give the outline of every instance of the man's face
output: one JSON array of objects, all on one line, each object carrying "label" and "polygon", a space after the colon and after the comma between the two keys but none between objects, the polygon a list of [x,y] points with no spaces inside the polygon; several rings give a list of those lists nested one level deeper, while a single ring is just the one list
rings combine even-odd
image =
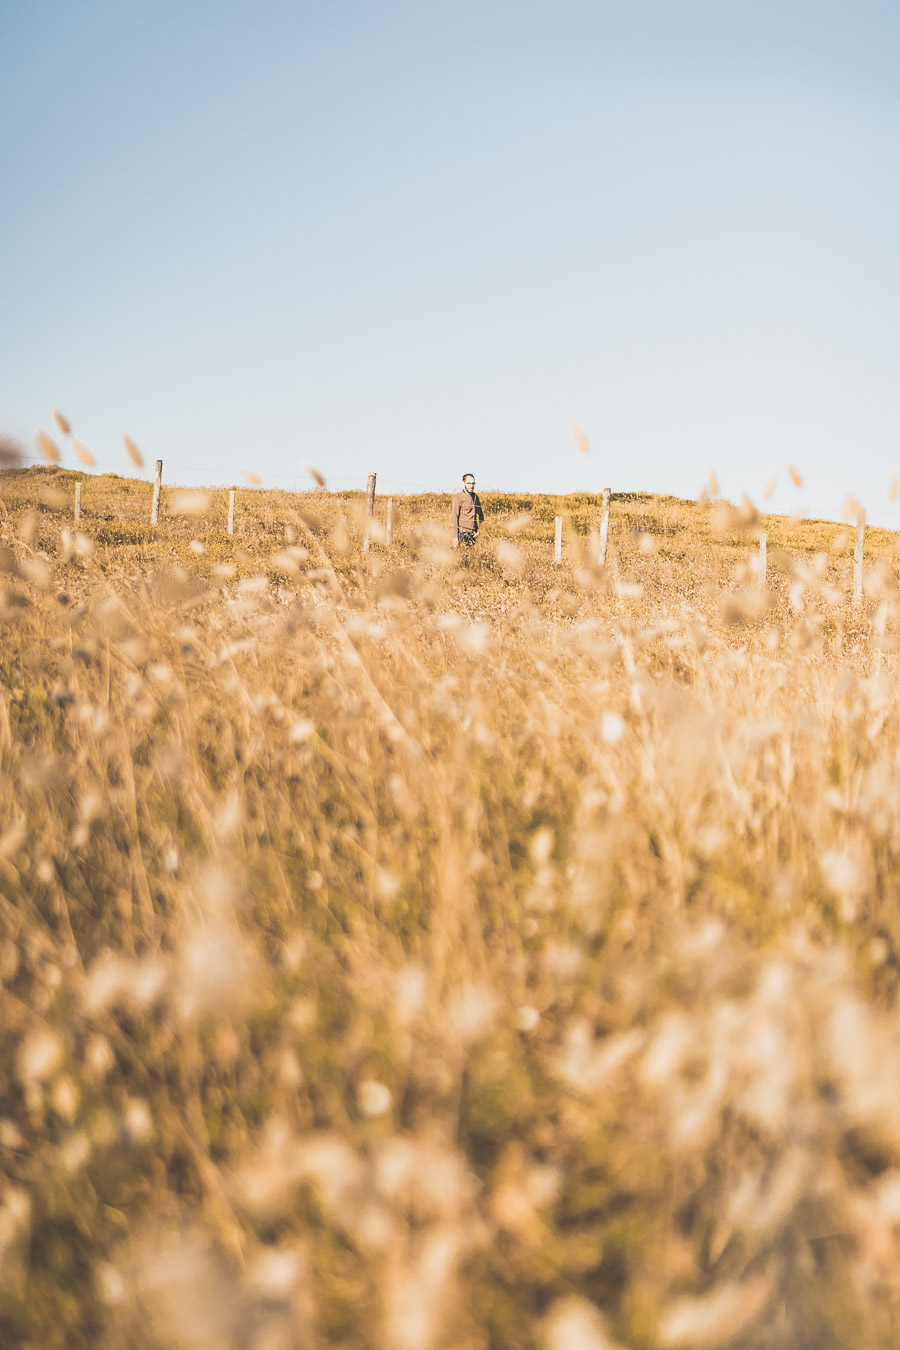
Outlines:
[{"label": "man's face", "polygon": [[463,485],[466,491],[470,493],[470,494],[474,492],[475,485],[475,481],[474,477],[469,475],[463,478]]}]

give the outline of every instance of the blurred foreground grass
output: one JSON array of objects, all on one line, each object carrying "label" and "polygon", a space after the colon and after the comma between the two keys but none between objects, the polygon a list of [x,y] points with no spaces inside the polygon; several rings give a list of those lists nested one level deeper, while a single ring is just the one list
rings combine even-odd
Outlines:
[{"label": "blurred foreground grass", "polygon": [[[840,526],[769,520],[770,590],[754,586],[755,523],[725,509],[639,495],[613,499],[608,569],[592,563],[595,498],[484,498],[488,527],[473,554],[449,550],[443,498],[398,501],[393,544],[361,552],[360,502],[348,495],[239,492],[235,538],[225,534],[226,494],[164,493],[160,528],[148,527],[150,485],[108,475],[85,479],[80,533],[71,524],[74,475],[54,468],[0,474],[0,1075],[0,1345],[22,1347],[362,1347],[369,1350],[606,1350],[610,1347],[885,1347],[900,1344],[900,1023],[900,811],[896,570],[890,535],[868,533],[864,608],[848,608],[852,539]],[[553,516],[566,517],[563,566],[552,565]]]}]

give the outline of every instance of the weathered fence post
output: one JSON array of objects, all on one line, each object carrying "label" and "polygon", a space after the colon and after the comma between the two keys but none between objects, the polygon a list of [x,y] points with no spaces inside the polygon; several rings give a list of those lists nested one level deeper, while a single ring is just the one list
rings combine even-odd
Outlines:
[{"label": "weathered fence post", "polygon": [[866,516],[865,508],[861,508],[858,514],[857,521],[854,555],[852,604],[856,609],[862,604],[863,590],[863,554]]},{"label": "weathered fence post", "polygon": [[392,543],[393,517],[393,498],[389,496],[387,504],[386,537],[386,543],[389,547]]},{"label": "weathered fence post", "polygon": [[74,519],[74,523],[76,527],[80,524],[82,482],[78,481],[75,486]]},{"label": "weathered fence post", "polygon": [[233,486],[229,492],[228,507],[227,530],[228,535],[231,536],[234,534],[234,515],[236,490]]},{"label": "weathered fence post", "polygon": [[155,477],[153,491],[151,514],[151,525],[157,525],[159,518],[162,471],[163,464],[162,460],[155,460]]},{"label": "weathered fence post", "polygon": [[761,530],[759,539],[758,580],[758,584],[761,589],[765,589],[767,582],[767,531]]},{"label": "weathered fence post", "polygon": [[558,516],[555,519],[555,533],[554,556],[554,562],[558,564],[561,562],[562,532],[562,518]]},{"label": "weathered fence post", "polygon": [[597,562],[601,566],[605,566],[607,555],[610,499],[610,488],[603,488],[598,554]]},{"label": "weathered fence post", "polygon": [[374,515],[376,473],[372,472],[368,476],[366,494],[366,518],[363,545],[363,552],[369,551],[370,537],[370,522]]}]

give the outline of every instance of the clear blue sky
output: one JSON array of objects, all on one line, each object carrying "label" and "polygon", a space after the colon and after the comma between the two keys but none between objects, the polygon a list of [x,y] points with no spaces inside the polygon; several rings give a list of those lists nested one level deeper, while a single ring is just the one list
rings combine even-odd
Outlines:
[{"label": "clear blue sky", "polygon": [[[857,492],[875,523],[900,525],[886,485],[900,462],[900,10],[896,0],[650,0],[256,1],[0,0],[2,244],[0,251],[0,428],[28,442],[59,406],[103,465],[127,471],[120,434],[126,429],[171,482],[230,483],[249,467],[274,486],[306,485],[303,460],[320,466],[332,487],[361,486],[373,468],[384,491],[452,488],[469,468],[483,488],[652,490],[696,497],[714,468],[726,495],[758,498],[773,473],[780,481],[769,507],[838,516],[845,493]],[[591,436],[588,456],[574,446],[573,421]],[[789,462],[805,476],[802,490],[789,483]]]}]

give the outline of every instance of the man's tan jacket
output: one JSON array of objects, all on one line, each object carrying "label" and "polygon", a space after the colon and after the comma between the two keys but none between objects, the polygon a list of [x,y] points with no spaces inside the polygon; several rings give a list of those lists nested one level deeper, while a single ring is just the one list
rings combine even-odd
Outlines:
[{"label": "man's tan jacket", "polygon": [[453,539],[458,540],[460,532],[477,532],[479,522],[484,522],[484,513],[477,493],[470,493],[463,489],[453,495],[451,505],[451,526]]}]

